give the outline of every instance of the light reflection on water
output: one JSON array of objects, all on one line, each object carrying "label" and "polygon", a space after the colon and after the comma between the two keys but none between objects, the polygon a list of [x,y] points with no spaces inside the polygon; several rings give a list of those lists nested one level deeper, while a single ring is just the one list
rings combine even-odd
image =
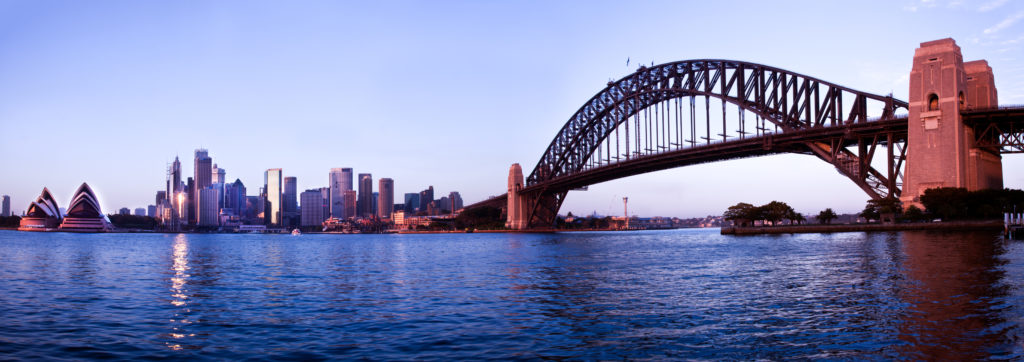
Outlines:
[{"label": "light reflection on water", "polygon": [[0,356],[15,358],[297,358],[447,359],[452,358],[574,358],[603,359],[644,358],[765,359],[801,358],[938,359],[1021,358],[1022,282],[1024,275],[1024,243],[1003,241],[991,233],[936,233],[932,232],[815,234],[745,237],[719,236],[713,229],[618,233],[418,235],[179,235],[26,233],[0,232]]}]

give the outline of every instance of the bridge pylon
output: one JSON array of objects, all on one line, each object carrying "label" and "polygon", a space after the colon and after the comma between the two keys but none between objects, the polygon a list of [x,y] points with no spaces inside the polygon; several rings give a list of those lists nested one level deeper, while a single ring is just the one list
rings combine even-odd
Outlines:
[{"label": "bridge pylon", "polygon": [[963,121],[962,112],[971,109],[997,107],[997,95],[992,70],[984,59],[964,63],[960,48],[953,39],[947,38],[923,43],[916,49],[910,78],[908,132],[907,147],[912,151],[907,154],[906,173],[901,200],[906,208],[912,205],[920,206],[920,197],[926,189],[942,187],[960,187],[970,190],[1002,188],[1002,174],[1001,157],[998,152],[975,147],[975,131]]},{"label": "bridge pylon", "polygon": [[528,204],[527,199],[527,195],[521,193],[524,182],[524,178],[521,166],[517,163],[513,163],[510,168],[508,180],[507,201],[507,210],[506,227],[515,230],[523,230],[527,228],[529,220],[527,214]]}]

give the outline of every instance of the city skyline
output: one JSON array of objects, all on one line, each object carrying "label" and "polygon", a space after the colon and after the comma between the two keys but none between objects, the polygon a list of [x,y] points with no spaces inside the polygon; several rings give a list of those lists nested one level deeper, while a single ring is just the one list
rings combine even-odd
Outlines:
[{"label": "city skyline", "polygon": [[[738,20],[774,14],[802,19],[802,23],[779,29],[768,27],[730,29],[707,39],[688,37],[688,28],[714,28],[711,19],[675,19],[668,14],[713,13],[725,5],[656,3],[640,6],[608,3],[540,5],[530,4],[348,4],[312,3],[285,8],[257,2],[245,13],[232,4],[133,4],[19,3],[0,7],[7,41],[0,50],[0,121],[7,132],[0,151],[19,156],[0,159],[0,167],[27,176],[0,180],[0,193],[11,195],[11,211],[19,215],[45,185],[62,205],[81,181],[90,182],[106,211],[147,206],[165,181],[160,177],[175,154],[187,159],[195,148],[212,148],[231,180],[240,179],[254,194],[267,168],[280,167],[297,179],[297,191],[325,187],[324,173],[339,165],[398,180],[398,196],[438,185],[439,196],[458,189],[468,205],[503,191],[509,165],[519,162],[528,174],[553,136],[577,108],[611,81],[633,72],[637,65],[698,58],[724,58],[757,62],[824,79],[851,88],[906,99],[911,52],[920,42],[949,37],[957,38],[969,59],[987,59],[995,71],[1000,104],[1024,103],[1021,3],[910,1],[900,3],[846,4],[789,3],[766,10],[734,9]],[[631,214],[686,217],[721,213],[726,206],[742,201],[758,204],[778,198],[805,213],[831,207],[842,213],[861,209],[867,196],[828,165],[808,156],[782,155],[679,168],[595,185],[585,192],[571,192],[560,212],[617,214],[623,197],[630,197]],[[95,154],[41,151],[26,154],[31,137],[11,137],[39,133],[40,124],[54,125],[42,133],[61,146],[85,136],[95,139]],[[898,32],[868,28],[856,34],[802,8],[907,24]],[[1024,187],[1024,159],[1010,154],[1002,159],[1006,187]],[[258,146],[273,135],[281,145],[272,151]],[[122,22],[100,23],[111,11],[125,16]],[[403,99],[391,95],[396,83],[409,92]],[[606,20],[613,14],[636,19],[612,24]],[[319,141],[304,134],[313,130],[325,136]]]}]

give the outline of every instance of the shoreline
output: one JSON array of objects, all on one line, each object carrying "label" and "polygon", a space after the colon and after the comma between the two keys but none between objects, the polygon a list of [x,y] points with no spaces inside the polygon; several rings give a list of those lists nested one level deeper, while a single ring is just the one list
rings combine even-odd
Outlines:
[{"label": "shoreline", "polygon": [[1003,231],[1004,227],[1002,220],[988,220],[984,221],[962,221],[940,222],[883,224],[852,224],[830,225],[794,225],[764,227],[721,227],[721,235],[753,235],[776,234],[819,233],[854,232],[897,231],[939,230],[950,231],[992,230]]}]

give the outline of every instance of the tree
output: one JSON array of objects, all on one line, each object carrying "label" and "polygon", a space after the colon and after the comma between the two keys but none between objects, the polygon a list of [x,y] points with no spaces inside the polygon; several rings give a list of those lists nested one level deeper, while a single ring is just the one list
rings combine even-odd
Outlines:
[{"label": "tree", "polygon": [[838,215],[830,208],[826,208],[826,209],[820,212],[816,218],[820,223],[825,224],[831,224],[832,220],[838,219]]},{"label": "tree", "polygon": [[792,213],[795,211],[790,206],[783,202],[773,201],[758,208],[761,211],[760,216],[766,220],[771,222],[774,227],[778,222]]},{"label": "tree", "polygon": [[904,211],[903,216],[904,219],[913,222],[922,221],[927,219],[927,217],[921,209],[915,205],[911,205]]},{"label": "tree", "polygon": [[478,208],[464,209],[455,219],[455,227],[462,229],[500,229],[504,227],[505,220],[501,218],[502,210],[499,208],[487,206],[476,207]]},{"label": "tree", "polygon": [[734,224],[741,226],[747,226],[749,222],[756,219],[757,208],[751,204],[742,202],[729,207],[723,215],[723,219],[733,221]]},{"label": "tree", "polygon": [[789,215],[785,218],[789,219],[792,224],[802,224],[806,219],[801,213],[795,212],[795,211],[791,209]]},{"label": "tree", "polygon": [[896,215],[898,215],[902,210],[900,202],[897,198],[889,197],[890,198],[875,199],[869,200],[866,205],[864,210],[860,214],[860,216],[868,220],[881,220],[884,218],[894,220]]}]

